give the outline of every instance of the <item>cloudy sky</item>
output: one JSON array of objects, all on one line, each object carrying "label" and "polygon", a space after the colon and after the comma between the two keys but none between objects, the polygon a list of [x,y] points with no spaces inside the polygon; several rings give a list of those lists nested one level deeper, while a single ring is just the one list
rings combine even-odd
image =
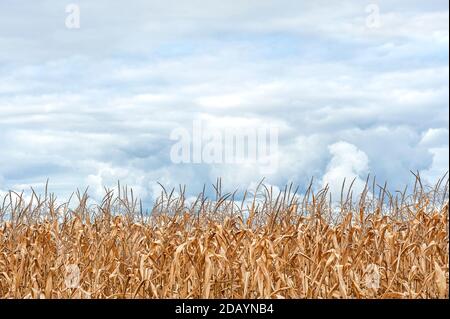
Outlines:
[{"label": "cloudy sky", "polygon": [[134,188],[149,203],[159,192],[158,182],[168,186],[186,184],[189,192],[194,193],[221,176],[227,189],[248,188],[263,177],[256,165],[220,164],[176,164],[170,160],[170,150],[174,143],[169,134],[177,127],[191,128],[194,120],[201,119],[208,129],[229,127],[237,125],[254,128],[270,124],[279,128],[278,150],[279,170],[265,176],[267,183],[280,187],[291,181],[303,187],[313,175],[320,184],[339,185],[345,176],[362,182],[369,173],[397,188],[401,188],[411,180],[410,170],[419,170],[430,183],[448,170],[449,132],[449,85],[448,81],[449,20],[448,1],[394,1],[388,0],[334,1],[200,0],[136,1],[73,0],[80,10],[79,28],[68,28],[66,23],[74,11],[65,12],[69,2],[51,0],[35,1],[1,0],[0,6],[0,191],[28,189],[31,185],[39,190],[49,177],[51,190],[64,197],[77,188],[90,187],[92,196],[101,197],[103,186],[114,186],[118,179]]}]

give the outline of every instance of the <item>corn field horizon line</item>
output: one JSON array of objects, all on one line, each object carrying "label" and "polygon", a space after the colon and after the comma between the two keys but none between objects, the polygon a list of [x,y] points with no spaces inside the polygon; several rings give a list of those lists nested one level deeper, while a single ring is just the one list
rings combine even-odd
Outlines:
[{"label": "corn field horizon line", "polygon": [[[214,191],[211,197],[206,196],[206,184],[203,185],[203,190],[196,196],[196,200],[191,205],[195,206],[199,200],[221,203],[228,201],[235,203],[241,202],[241,209],[245,201],[254,198],[249,202],[254,203],[258,197],[266,199],[291,198],[291,205],[294,199],[304,202],[309,200],[310,196],[327,197],[329,207],[335,209],[350,204],[354,204],[354,183],[358,177],[352,179],[347,184],[347,178],[343,178],[338,199],[333,198],[328,184],[320,188],[314,188],[315,178],[311,178],[303,193],[298,194],[299,186],[294,187],[294,183],[285,184],[282,189],[278,189],[278,193],[274,192],[273,185],[267,187],[264,183],[265,177],[261,179],[254,190],[243,190],[237,198],[238,188],[232,192],[222,193],[222,179],[218,177],[215,184],[211,185]],[[367,175],[363,190],[359,192],[360,197],[355,199],[360,203],[370,195],[373,201],[380,200],[382,211],[393,200],[404,202],[407,197],[419,191],[422,193],[428,191],[434,192],[433,201],[439,200],[443,203],[448,196],[449,188],[449,180],[448,171],[443,174],[434,185],[424,185],[418,172],[410,172],[414,177],[414,184],[413,189],[409,189],[409,185],[405,185],[405,189],[392,191],[388,187],[387,181],[382,184],[378,184],[375,176]],[[126,185],[122,187],[119,179],[115,188],[104,187],[104,198],[98,203],[92,204],[92,206],[101,205],[115,196],[118,200],[122,202],[122,194],[126,201],[134,203],[134,208],[138,207],[142,215],[144,209],[142,200],[134,195],[133,188]],[[177,200],[187,204],[186,185],[179,185],[177,190],[174,186],[169,191],[161,182],[156,182],[161,188],[161,194],[151,203],[153,211],[165,201]],[[71,194],[66,202],[58,203],[60,207],[68,208],[73,198],[77,198],[79,203],[92,199],[89,195],[89,185],[83,191],[77,190]],[[9,200],[10,205],[13,201],[13,196],[15,201],[25,201],[24,195],[25,191],[8,190],[0,199],[4,212],[5,203]],[[57,196],[49,191],[49,180],[47,178],[44,189],[44,201],[49,200],[56,204]],[[40,195],[31,186],[30,206],[34,200],[38,203],[42,200]],[[439,199],[438,191],[442,186],[444,188]]]}]

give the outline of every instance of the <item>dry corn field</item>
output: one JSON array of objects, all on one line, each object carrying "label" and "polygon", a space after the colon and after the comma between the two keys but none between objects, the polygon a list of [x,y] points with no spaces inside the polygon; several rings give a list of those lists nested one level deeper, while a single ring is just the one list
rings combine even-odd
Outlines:
[{"label": "dry corn field", "polygon": [[87,193],[76,193],[71,203],[57,204],[55,196],[46,192],[40,197],[33,192],[31,196],[10,192],[0,205],[0,298],[449,298],[448,178],[443,178],[433,187],[423,186],[418,175],[408,191],[390,193],[385,186],[380,186],[368,179],[364,190],[355,196],[351,187],[343,186],[340,199],[331,201],[328,188],[314,192],[312,185],[299,197],[290,185],[277,195],[261,183],[255,195],[243,194],[243,199],[234,201],[235,194],[222,194],[220,181],[214,186],[215,195],[209,200],[203,191],[195,201],[187,202],[183,189],[170,192],[163,189],[161,196],[148,214],[142,212],[142,207],[130,191],[120,185],[114,190],[107,190],[103,202],[97,205],[90,204]]}]

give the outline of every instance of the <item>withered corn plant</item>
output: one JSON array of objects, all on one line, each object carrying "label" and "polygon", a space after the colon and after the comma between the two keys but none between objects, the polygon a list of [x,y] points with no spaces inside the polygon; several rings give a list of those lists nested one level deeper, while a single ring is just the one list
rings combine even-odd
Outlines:
[{"label": "withered corn plant", "polygon": [[170,192],[163,189],[162,194],[149,213],[144,213],[141,204],[126,187],[108,190],[101,204],[91,206],[87,193],[76,192],[76,206],[69,203],[57,204],[55,196],[46,192],[41,198],[33,191],[26,201],[23,194],[9,192],[0,205],[0,298],[449,298],[449,232],[448,179],[445,175],[434,187],[424,186],[417,174],[413,188],[393,193],[368,178],[363,193],[354,195],[351,185],[345,192],[345,182],[339,199],[330,199],[328,186],[316,192],[311,184],[301,197],[289,184],[279,195],[261,183],[254,195],[244,194],[240,201],[235,200],[235,193],[223,195],[220,180],[215,187],[216,197],[208,199],[203,191],[194,202],[187,202],[184,189]]}]

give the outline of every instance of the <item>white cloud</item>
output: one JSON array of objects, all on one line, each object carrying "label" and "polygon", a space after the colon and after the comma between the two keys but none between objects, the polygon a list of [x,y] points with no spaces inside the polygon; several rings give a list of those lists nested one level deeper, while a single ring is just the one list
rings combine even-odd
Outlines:
[{"label": "white cloud", "polygon": [[329,146],[329,151],[332,157],[322,178],[321,184],[324,188],[327,184],[330,188],[330,192],[335,200],[339,200],[339,198],[344,180],[345,178],[346,186],[343,192],[347,192],[353,179],[355,180],[352,186],[352,190],[355,195],[360,193],[364,190],[365,182],[364,178],[366,177],[369,172],[369,160],[368,156],[354,145],[343,141],[339,141]]},{"label": "white cloud", "polygon": [[422,175],[429,184],[433,184],[446,173],[449,169],[449,130],[446,128],[431,128],[424,133],[420,142],[420,146],[421,145],[428,148],[428,152],[432,155],[432,162],[428,169],[424,170]]},{"label": "white cloud", "polygon": [[427,147],[433,147],[447,145],[449,144],[449,130],[446,128],[430,128],[424,133],[422,138],[420,142],[420,145]]},{"label": "white cloud", "polygon": [[0,175],[0,200],[3,200],[4,196],[6,196],[7,193],[5,189],[4,188],[5,181],[1,174]]},{"label": "white cloud", "polygon": [[431,148],[429,151],[433,157],[432,163],[427,170],[423,171],[422,175],[426,181],[430,185],[434,185],[439,179],[443,177],[445,173],[449,171],[449,149],[448,145],[443,147]]}]

